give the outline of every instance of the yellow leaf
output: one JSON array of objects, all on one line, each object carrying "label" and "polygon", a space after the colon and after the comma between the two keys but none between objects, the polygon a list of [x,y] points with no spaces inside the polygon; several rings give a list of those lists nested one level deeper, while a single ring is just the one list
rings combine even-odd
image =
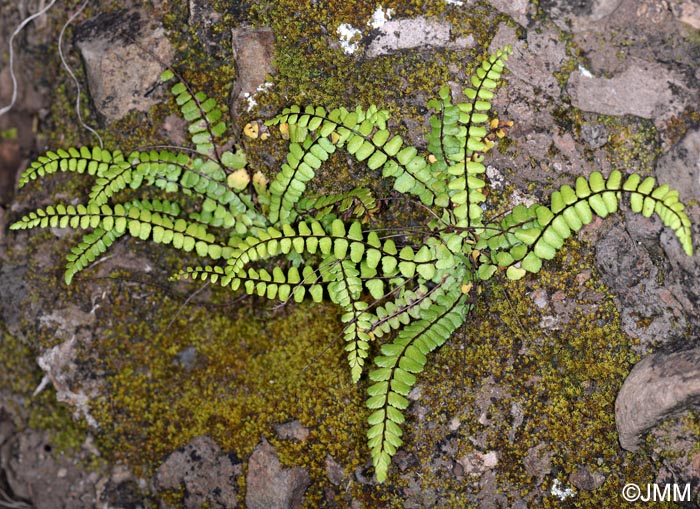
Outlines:
[{"label": "yellow leaf", "polygon": [[235,190],[241,190],[246,188],[250,181],[250,177],[247,171],[243,168],[242,168],[228,175],[227,179],[227,183],[229,187]]},{"label": "yellow leaf", "polygon": [[468,294],[472,288],[474,283],[470,282],[466,284],[464,284],[461,286],[461,290],[463,294]]},{"label": "yellow leaf", "polygon": [[288,140],[289,138],[289,124],[286,122],[284,122],[279,125],[279,129],[283,139]]},{"label": "yellow leaf", "polygon": [[244,135],[250,138],[255,139],[259,138],[260,131],[259,126],[257,121],[252,121],[245,125],[243,131]]}]

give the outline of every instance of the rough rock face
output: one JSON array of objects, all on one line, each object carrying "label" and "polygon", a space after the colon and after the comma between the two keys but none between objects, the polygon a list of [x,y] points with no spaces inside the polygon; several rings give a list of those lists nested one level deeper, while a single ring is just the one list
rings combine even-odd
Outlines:
[{"label": "rough rock face", "polygon": [[195,438],[183,447],[171,454],[159,468],[156,477],[157,486],[161,490],[176,490],[183,489],[185,494],[183,502],[186,509],[198,509],[203,507],[224,509],[235,507],[238,502],[236,478],[241,475],[242,465],[235,457],[224,453],[209,437],[201,436]]},{"label": "rough rock face", "polygon": [[266,27],[260,28],[240,27],[232,30],[232,47],[238,79],[233,84],[231,108],[234,120],[254,103],[254,97],[264,86],[269,75],[274,73],[273,59],[275,52],[275,36],[272,30]]},{"label": "rough rock face", "polygon": [[248,473],[246,479],[247,490],[246,495],[246,509],[299,509],[302,505],[305,492],[311,482],[307,473],[301,468],[282,468],[274,449],[264,437],[250,457],[248,465]]},{"label": "rough rock face", "polygon": [[159,77],[165,65],[170,63],[174,50],[165,35],[163,27],[153,23],[144,10],[125,10],[100,15],[79,25],[76,35],[76,44],[80,51],[84,62],[88,79],[89,90],[94,106],[107,122],[118,120],[131,110],[146,111],[161,100],[159,96],[152,93],[159,82]]},{"label": "rough rock face", "polygon": [[590,71],[581,68],[570,75],[568,83],[568,92],[571,96],[573,105],[583,110],[608,115],[634,115],[644,118],[652,118],[665,119],[682,111],[686,105],[684,98],[682,78],[664,66],[656,63],[635,59],[631,59],[626,68],[611,78],[593,76]]}]

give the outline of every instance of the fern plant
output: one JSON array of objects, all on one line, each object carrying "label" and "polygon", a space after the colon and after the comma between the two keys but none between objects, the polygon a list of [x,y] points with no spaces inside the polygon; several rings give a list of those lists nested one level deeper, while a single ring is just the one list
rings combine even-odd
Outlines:
[{"label": "fern plant", "polygon": [[[449,88],[444,86],[428,105],[432,110],[425,155],[388,129],[389,113],[374,106],[356,109],[290,106],[268,122],[290,139],[286,160],[269,184],[261,172],[249,175],[244,152],[220,150],[227,129],[216,101],[178,81],[171,90],[188,124],[194,149],[180,154],[168,149],[135,151],[128,155],[95,148],[59,150],[38,158],[23,175],[19,185],[57,171],[86,172],[96,178],[86,204],[59,204],[30,212],[10,227],[14,229],[54,226],[89,230],[67,257],[66,283],[124,234],[194,252],[203,259],[201,265],[184,268],[173,277],[206,280],[231,289],[282,301],[329,300],[340,307],[350,377],[357,383],[369,363],[366,405],[369,409],[367,438],[378,482],[385,481],[392,458],[401,445],[408,397],[431,352],[445,343],[472,311],[480,284],[499,275],[515,280],[541,269],[542,261],[552,259],[568,237],[599,216],[604,218],[616,212],[625,197],[633,211],[648,217],[655,213],[674,231],[687,255],[692,254],[690,223],[676,191],[649,178],[613,171],[606,177],[597,171],[553,192],[549,205],[518,206],[497,220],[488,221],[484,157],[492,147],[490,106],[511,50],[507,47],[483,59],[463,92],[465,100],[454,103]],[[390,235],[365,227],[367,212],[375,210],[375,198],[364,187],[331,196],[305,196],[306,186],[323,164],[339,148],[392,182],[395,190],[420,201],[433,215],[425,233],[413,242],[396,243]],[[123,190],[152,186],[174,197],[170,200],[116,201]],[[377,354],[370,359],[373,341]]]}]

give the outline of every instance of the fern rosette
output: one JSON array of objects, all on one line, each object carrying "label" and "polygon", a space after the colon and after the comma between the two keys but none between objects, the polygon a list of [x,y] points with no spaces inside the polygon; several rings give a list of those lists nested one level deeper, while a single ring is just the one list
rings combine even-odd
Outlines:
[{"label": "fern rosette", "polygon": [[[687,255],[693,252],[689,221],[676,191],[649,178],[613,171],[606,177],[597,171],[553,192],[549,205],[518,206],[496,221],[484,220],[487,200],[484,158],[493,146],[491,107],[512,49],[506,47],[482,59],[463,91],[464,102],[454,102],[450,88],[441,88],[436,99],[428,103],[431,113],[425,154],[390,131],[389,113],[374,106],[354,109],[291,105],[266,123],[280,128],[289,138],[289,153],[270,183],[259,172],[251,177],[243,150],[221,150],[228,127],[216,101],[178,81],[171,90],[188,127],[193,148],[178,154],[168,147],[123,153],[96,148],[71,148],[48,153],[35,160],[21,178],[20,185],[57,172],[87,173],[95,178],[86,204],[58,204],[30,212],[10,227],[15,230],[39,227],[65,227],[88,230],[68,256],[65,277],[67,283],[123,236],[164,244],[202,258],[201,265],[184,268],[174,276],[210,281],[235,291],[281,301],[329,300],[340,308],[350,378],[357,383],[367,371],[368,442],[378,482],[386,481],[392,458],[402,443],[409,395],[426,367],[428,356],[455,333],[473,308],[479,285],[500,274],[514,280],[541,270],[543,260],[553,259],[566,240],[597,216],[604,218],[617,212],[625,198],[631,210],[648,218],[654,213],[674,231]],[[421,237],[405,237],[400,243],[390,233],[366,227],[368,216],[378,208],[370,190],[359,187],[344,193],[321,196],[307,195],[308,185],[325,162],[339,149],[391,181],[394,190],[430,210],[432,218]],[[151,187],[170,198],[117,201],[121,191]]]}]

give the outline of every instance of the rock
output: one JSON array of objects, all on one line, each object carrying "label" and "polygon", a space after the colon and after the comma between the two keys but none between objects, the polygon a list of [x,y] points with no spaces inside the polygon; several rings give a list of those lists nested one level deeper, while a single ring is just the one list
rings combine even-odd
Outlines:
[{"label": "rock", "polygon": [[338,486],[345,480],[348,476],[342,466],[331,456],[327,454],[325,462],[325,467],[326,475],[328,479],[333,485]]},{"label": "rock", "polygon": [[[680,302],[673,296],[673,292],[660,283],[659,268],[655,265],[649,252],[642,244],[642,238],[634,239],[619,226],[611,226],[596,244],[595,260],[604,282],[620,300],[622,325],[623,330],[629,335],[640,339],[640,344],[633,348],[640,353],[645,354],[650,350],[651,345],[668,342],[684,334],[687,321]],[[650,227],[650,219],[641,217],[636,214],[629,214],[629,221],[639,221],[639,228]],[[651,237],[655,243],[658,234],[654,233]],[[638,230],[637,235],[644,230]]]},{"label": "rock", "polygon": [[600,148],[607,144],[609,135],[608,129],[604,124],[596,122],[583,124],[581,127],[581,135],[584,142],[594,149]]},{"label": "rock", "polygon": [[655,482],[660,485],[677,483],[684,490],[686,484],[690,484],[690,489],[693,497],[700,502],[700,452],[697,447],[698,443],[697,433],[691,431],[698,421],[700,415],[696,411],[695,415],[681,415],[670,418],[661,425],[650,431],[650,439],[646,442],[650,444],[652,454],[662,466],[658,470]]},{"label": "rock", "polygon": [[536,478],[536,484],[539,485],[543,482],[544,478],[551,472],[554,453],[548,449],[548,444],[544,443],[541,443],[536,446],[529,448],[523,461],[526,471],[531,477]]},{"label": "rock", "polygon": [[668,118],[682,111],[685,106],[683,96],[677,91],[685,88],[682,78],[661,63],[646,61],[634,58],[630,60],[625,70],[611,78],[596,77],[581,67],[570,74],[567,89],[570,96],[572,105],[582,110],[612,116],[629,114],[649,119]]},{"label": "rock", "polygon": [[235,508],[238,502],[237,489],[237,478],[242,474],[242,466],[233,455],[225,454],[211,438],[204,436],[200,436],[193,439],[187,444],[171,454],[164,463],[160,466],[156,475],[156,483],[159,489],[184,490],[183,507],[187,509],[198,509],[202,507],[215,508]]},{"label": "rock", "polygon": [[574,2],[567,0],[548,0],[541,3],[542,8],[557,24],[561,28],[567,30],[572,30],[575,32],[589,29],[594,25],[612,14],[620,5],[623,0],[582,0]]},{"label": "rock", "polygon": [[275,69],[272,62],[275,54],[275,38],[272,29],[265,27],[260,28],[240,27],[232,30],[232,46],[236,69],[236,79],[233,86],[232,95],[232,114],[234,118],[240,115],[241,100],[246,100],[246,107],[251,108],[254,104],[253,97],[266,82],[269,75],[273,74]]},{"label": "rock", "polygon": [[305,492],[311,482],[308,473],[300,467],[288,468],[282,467],[274,449],[264,437],[250,456],[246,481],[247,490],[246,495],[246,509],[292,509],[301,508]]},{"label": "rock", "polygon": [[474,452],[457,459],[457,463],[463,468],[463,473],[466,475],[480,476],[485,472],[496,467],[498,463],[498,454],[494,451],[489,451],[485,453]]},{"label": "rock", "polygon": [[27,299],[29,290],[26,280],[27,267],[15,264],[0,263],[0,296],[0,323],[3,323],[11,334],[19,338],[26,339],[27,331],[23,323],[23,318],[27,318],[28,309],[25,305],[25,299]]},{"label": "rock", "polygon": [[602,486],[606,478],[603,473],[596,471],[592,471],[586,467],[578,467],[569,477],[569,482],[578,489],[585,491],[592,491]]},{"label": "rock", "polygon": [[700,30],[700,4],[695,0],[687,0],[681,1],[677,0],[670,3],[670,7],[674,15],[679,21],[688,25],[696,30]]},{"label": "rock", "polygon": [[489,0],[489,3],[495,8],[511,17],[519,24],[524,27],[527,27],[528,23],[528,17],[530,5],[530,0]]},{"label": "rock", "polygon": [[[694,243],[697,250],[697,227],[700,223],[700,207],[697,203],[697,199],[700,194],[700,128],[689,132],[666,154],[658,160],[656,171],[659,183],[667,183],[679,191],[680,198],[689,205],[686,211],[693,227]],[[669,290],[681,304],[688,320],[696,326],[700,327],[700,316],[697,312],[697,304],[700,300],[700,258],[696,255],[689,257],[684,253],[672,231],[665,229],[661,232],[661,245],[672,269],[664,277]]]},{"label": "rock", "polygon": [[626,450],[635,451],[639,450],[641,436],[669,416],[689,410],[700,401],[700,346],[689,350],[670,352],[661,351],[646,357],[634,367],[622,386],[615,403],[615,418],[621,446]]},{"label": "rock", "polygon": [[107,122],[112,122],[125,116],[129,111],[134,110],[145,112],[160,101],[159,95],[152,93],[159,83],[159,77],[165,66],[171,62],[175,51],[166,37],[163,27],[154,23],[144,11],[136,9],[104,13],[90,19],[78,26],[75,39],[84,61],[90,94],[96,109]]},{"label": "rock", "polygon": [[[81,343],[74,335],[72,338],[56,346],[45,351],[37,360],[38,365],[45,373],[44,381],[50,381],[56,390],[56,400],[69,404],[74,410],[75,418],[83,417],[92,428],[98,428],[98,423],[90,413],[89,402],[100,393],[99,382],[81,372],[77,365],[77,360],[80,354]],[[41,384],[36,392],[41,391]]]},{"label": "rock", "polygon": [[286,440],[296,440],[304,443],[309,437],[310,432],[297,419],[289,422],[281,424],[275,424],[274,427],[275,431],[280,438]]},{"label": "rock", "polygon": [[[33,430],[27,430],[17,434],[15,430],[5,428],[0,439],[0,471],[6,481],[8,490],[16,501],[16,505],[5,505],[0,501],[0,507],[9,507],[41,509],[51,509],[68,507],[78,509],[90,509],[98,506],[95,490],[95,486],[100,478],[99,473],[83,471],[67,457],[55,456],[51,453],[51,446],[46,433]],[[0,422],[6,420],[7,416],[0,408]],[[32,505],[24,505],[23,501],[28,501]]]},{"label": "rock", "polygon": [[385,23],[379,28],[366,50],[366,55],[371,58],[401,50],[417,48],[433,48],[446,47],[456,49],[473,47],[475,42],[473,37],[452,40],[450,23],[422,17],[392,20]]}]

